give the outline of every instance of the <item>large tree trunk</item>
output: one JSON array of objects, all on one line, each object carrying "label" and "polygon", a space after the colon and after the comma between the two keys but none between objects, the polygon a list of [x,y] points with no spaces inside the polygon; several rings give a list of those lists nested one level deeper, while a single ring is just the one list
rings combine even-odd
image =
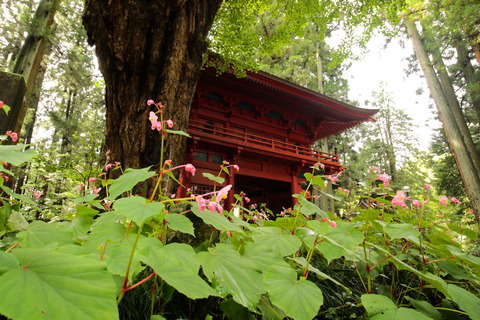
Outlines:
[{"label": "large tree trunk", "polygon": [[[195,87],[207,49],[206,38],[222,0],[175,0],[153,1],[126,0],[122,1],[86,0],[83,19],[91,45],[95,45],[100,67],[105,79],[106,87],[106,154],[108,162],[120,161],[123,167],[139,168],[159,164],[159,132],[151,130],[148,118],[151,108],[146,103],[148,99],[163,103],[166,107],[164,118],[173,120],[175,130],[187,130],[190,106]],[[176,164],[180,164],[183,160],[186,139],[178,135],[168,135],[165,154],[165,159],[171,159]]]},{"label": "large tree trunk", "polygon": [[451,149],[453,153],[464,183],[466,193],[470,200],[472,207],[477,213],[480,212],[480,172],[476,171],[475,164],[480,156],[475,152],[471,154],[468,150],[466,141],[471,139],[471,135],[464,135],[456,122],[461,120],[456,118],[451,109],[455,107],[450,105],[446,97],[441,84],[436,75],[421,38],[413,19],[409,19],[404,21],[408,34],[412,42],[415,54],[421,66],[431,93],[436,105],[440,119],[442,123]]}]

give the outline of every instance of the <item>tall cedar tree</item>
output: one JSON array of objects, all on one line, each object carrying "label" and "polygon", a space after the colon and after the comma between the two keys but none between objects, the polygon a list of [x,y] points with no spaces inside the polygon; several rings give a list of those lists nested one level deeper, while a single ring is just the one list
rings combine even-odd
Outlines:
[{"label": "tall cedar tree", "polygon": [[[101,71],[104,75],[106,86],[106,154],[108,162],[120,161],[123,167],[139,168],[157,164],[159,160],[159,133],[150,129],[148,118],[151,108],[146,103],[149,98],[166,105],[164,118],[173,120],[175,130],[187,130],[191,100],[207,49],[207,36],[222,0],[184,0],[146,1],[130,0],[120,1],[86,0],[83,19],[91,46],[95,45]],[[167,139],[165,157],[178,164],[184,160],[185,137],[176,135]]]}]

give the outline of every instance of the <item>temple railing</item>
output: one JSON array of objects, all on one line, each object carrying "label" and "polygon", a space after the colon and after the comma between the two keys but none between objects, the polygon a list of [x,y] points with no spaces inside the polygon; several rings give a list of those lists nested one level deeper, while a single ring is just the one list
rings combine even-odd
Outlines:
[{"label": "temple railing", "polygon": [[216,141],[217,143],[225,145],[236,145],[260,151],[271,153],[282,156],[288,156],[305,160],[312,162],[319,162],[326,163],[337,166],[341,166],[338,154],[332,154],[309,148],[308,147],[294,144],[284,141],[250,132],[246,129],[244,130],[233,128],[227,128],[207,121],[190,119],[189,128],[188,132],[193,136],[201,137]]}]

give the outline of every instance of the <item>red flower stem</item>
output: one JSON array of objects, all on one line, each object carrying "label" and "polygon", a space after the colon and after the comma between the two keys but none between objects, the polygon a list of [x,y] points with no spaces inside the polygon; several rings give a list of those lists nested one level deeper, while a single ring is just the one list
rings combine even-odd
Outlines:
[{"label": "red flower stem", "polygon": [[157,274],[154,272],[148,276],[135,284],[129,287],[125,288],[124,292],[125,291],[126,292],[133,289],[138,286],[144,283],[154,276],[155,275]]}]

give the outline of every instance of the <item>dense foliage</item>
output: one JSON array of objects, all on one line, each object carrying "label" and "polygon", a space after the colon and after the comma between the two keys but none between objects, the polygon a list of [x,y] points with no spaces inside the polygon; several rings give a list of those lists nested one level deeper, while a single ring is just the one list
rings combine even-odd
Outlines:
[{"label": "dense foliage", "polygon": [[[0,302],[0,313],[12,319],[107,319],[130,318],[146,319],[211,318],[218,316],[234,319],[283,319],[342,318],[401,319],[480,319],[480,300],[478,296],[480,258],[475,256],[478,236],[474,216],[469,210],[458,210],[456,198],[434,197],[428,184],[414,199],[400,191],[395,194],[388,192],[389,178],[375,167],[370,168],[359,198],[347,189],[338,188],[334,199],[357,204],[342,213],[324,212],[312,202],[309,192],[294,195],[298,204],[269,221],[261,211],[241,206],[244,195],[236,195],[237,202],[230,212],[220,206],[232,186],[223,186],[223,175],[242,168],[223,162],[217,176],[209,176],[219,187],[212,193],[175,199],[154,190],[151,195],[137,195],[138,185],[153,178],[157,187],[166,175],[173,177],[172,171],[182,168],[192,175],[196,169],[190,164],[175,166],[167,159],[158,173],[143,169],[128,169],[116,180],[105,180],[102,175],[88,179],[94,185],[91,192],[76,199],[74,208],[45,221],[44,210],[35,202],[36,194],[31,197],[14,193],[5,185],[1,186],[4,193],[0,215],[1,246],[0,293],[4,297]],[[0,159],[18,166],[36,154],[32,151],[22,152],[23,145],[0,147]],[[338,179],[319,175],[321,165],[316,165],[306,177],[311,187],[324,196],[326,186]],[[175,125],[162,117],[161,104],[155,104],[161,113],[150,115],[151,127],[162,131],[162,136],[185,133],[168,129]],[[118,163],[107,164],[106,170],[121,170]],[[99,198],[100,187],[107,190],[105,198]]]}]

